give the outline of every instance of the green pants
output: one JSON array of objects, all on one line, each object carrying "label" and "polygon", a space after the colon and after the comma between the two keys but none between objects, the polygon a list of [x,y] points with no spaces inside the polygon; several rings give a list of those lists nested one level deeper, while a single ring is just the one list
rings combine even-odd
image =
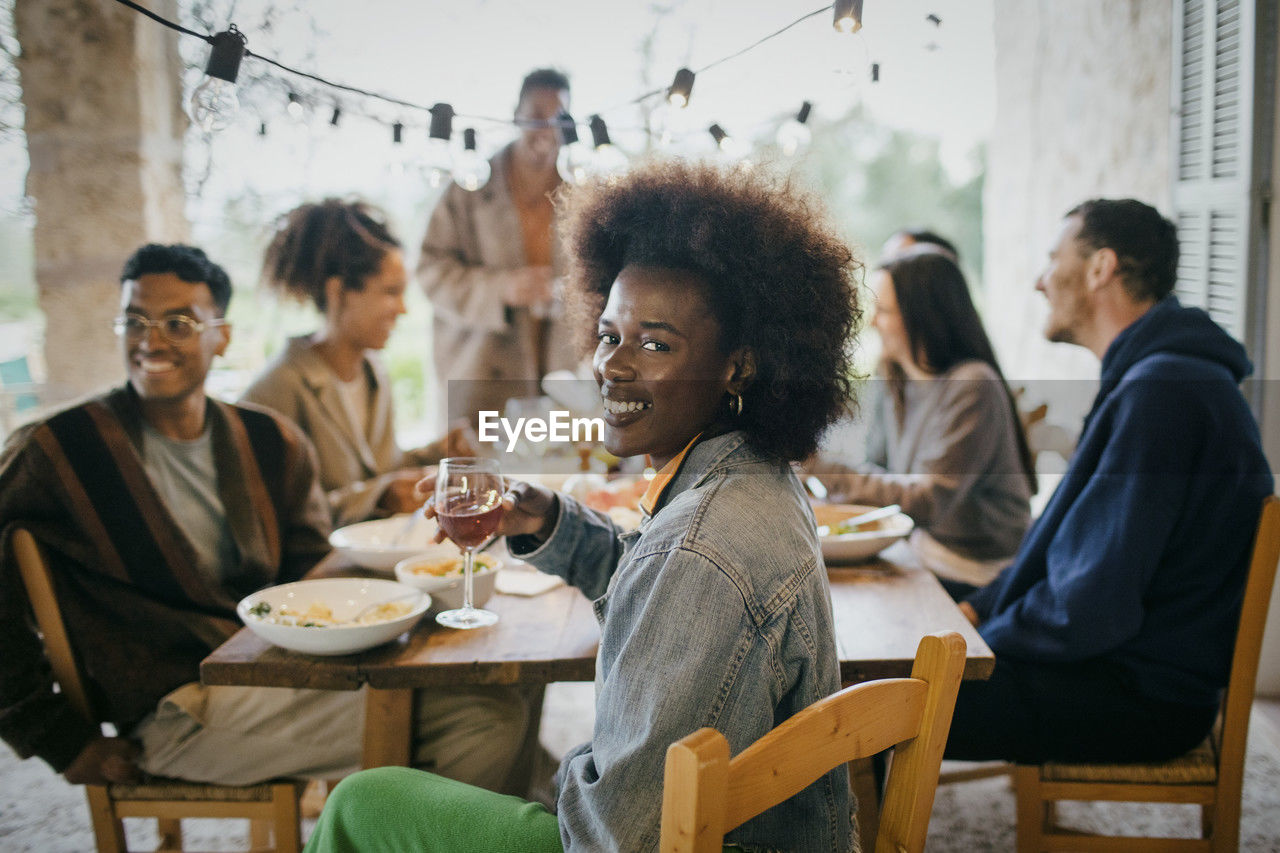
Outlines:
[{"label": "green pants", "polygon": [[407,767],[383,767],[349,775],[332,791],[305,849],[306,853],[401,853],[408,850],[424,853],[563,853],[557,818],[543,806]]},{"label": "green pants", "polygon": [[[347,777],[332,791],[303,853],[516,853],[563,853],[557,818],[543,806],[421,771],[400,767],[385,767],[363,771]],[[741,850],[726,845],[725,853]]]}]

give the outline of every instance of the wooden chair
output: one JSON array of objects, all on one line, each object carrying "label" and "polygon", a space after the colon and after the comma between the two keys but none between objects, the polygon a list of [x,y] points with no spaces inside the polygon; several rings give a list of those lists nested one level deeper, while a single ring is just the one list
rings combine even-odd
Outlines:
[{"label": "wooden chair", "polygon": [[[1020,852],[1064,850],[1115,851],[1234,851],[1238,848],[1241,797],[1247,736],[1263,634],[1280,552],[1280,499],[1274,496],[1265,499],[1253,549],[1229,678],[1217,727],[1203,743],[1186,755],[1160,764],[1079,764],[1049,763],[1039,766],[1017,766],[1014,776],[1017,795],[1017,847]],[[1059,800],[1199,804],[1201,808],[1201,838],[1144,838],[1092,835],[1058,826],[1053,806]]]},{"label": "wooden chair", "polygon": [[[297,853],[301,848],[298,802],[299,786],[288,780],[249,786],[222,786],[153,777],[139,784],[85,785],[93,829],[99,853],[125,853],[124,818],[146,817],[157,819],[160,844],[157,850],[182,850],[181,818],[248,818],[251,822],[251,840],[254,850],[272,849],[285,853]],[[74,707],[90,722],[101,722],[94,713],[56,600],[51,574],[35,538],[25,529],[13,531],[12,546],[57,683]]]},{"label": "wooden chair", "polygon": [[918,647],[911,677],[871,681],[848,687],[811,705],[769,732],[730,761],[726,738],[713,728],[702,728],[670,746],[666,756],[660,849],[664,853],[720,853],[725,833],[800,791],[841,763],[874,755],[897,744],[887,780],[876,851],[923,851],[938,773],[964,665],[967,644],[957,632],[925,636]]}]

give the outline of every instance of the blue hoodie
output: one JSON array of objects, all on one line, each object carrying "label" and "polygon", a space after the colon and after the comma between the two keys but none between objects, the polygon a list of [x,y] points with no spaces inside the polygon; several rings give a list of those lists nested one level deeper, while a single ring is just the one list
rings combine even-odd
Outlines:
[{"label": "blue hoodie", "polygon": [[1253,537],[1263,499],[1275,486],[1261,447],[1258,427],[1237,385],[1253,369],[1242,348],[1199,309],[1185,308],[1169,295],[1120,333],[1104,353],[1100,386],[1067,473],[1041,515],[1028,532],[1011,566],[969,600],[983,620],[978,631],[998,656],[1049,664],[1106,659],[1127,668],[1144,696],[1193,705],[1213,705],[1226,684]]}]

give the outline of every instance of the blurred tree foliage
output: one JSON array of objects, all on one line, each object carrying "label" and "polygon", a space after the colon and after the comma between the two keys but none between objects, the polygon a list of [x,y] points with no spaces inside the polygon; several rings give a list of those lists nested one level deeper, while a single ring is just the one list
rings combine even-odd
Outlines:
[{"label": "blurred tree foliage", "polygon": [[982,197],[986,153],[981,149],[971,152],[973,177],[958,182],[943,168],[939,139],[886,126],[856,108],[840,120],[814,128],[812,147],[795,168],[823,195],[846,239],[859,250],[868,267],[876,262],[881,244],[899,228],[927,228],[953,241],[959,249],[963,266],[970,275],[972,286],[980,288],[983,268]]},{"label": "blurred tree foliage", "polygon": [[[34,248],[32,242],[33,219],[26,200],[20,196],[20,185],[14,185],[18,197],[9,197],[9,186],[4,186],[6,198],[0,199],[0,321],[27,319],[38,312],[34,272]],[[0,166],[9,161],[7,155],[9,147],[25,145],[22,129],[24,115],[16,64],[18,47],[14,33],[14,0],[0,0],[0,145],[6,148]]]},{"label": "blurred tree foliage", "polygon": [[38,314],[38,309],[34,270],[34,252],[31,223],[27,217],[0,210],[0,321],[26,319]]}]

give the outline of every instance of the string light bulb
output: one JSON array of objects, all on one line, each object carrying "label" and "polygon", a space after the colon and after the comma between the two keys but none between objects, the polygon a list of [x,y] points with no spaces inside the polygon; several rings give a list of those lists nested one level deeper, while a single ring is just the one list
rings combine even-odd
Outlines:
[{"label": "string light bulb", "polygon": [[798,113],[779,127],[776,136],[777,143],[784,156],[789,157],[795,156],[808,148],[813,134],[807,124],[812,105],[809,101],[804,101]]},{"label": "string light bulb", "polygon": [[695,77],[694,72],[686,67],[678,70],[673,81],[667,92],[668,103],[677,108],[682,108],[688,105]]},{"label": "string light bulb", "polygon": [[406,152],[403,143],[404,124],[398,120],[391,125],[392,135],[390,152],[385,163],[386,171],[394,178],[403,178],[410,166],[406,161]]},{"label": "string light bulb", "polygon": [[594,163],[594,153],[591,147],[580,141],[575,122],[569,112],[561,111],[556,118],[556,122],[561,144],[557,155],[556,166],[561,177],[570,184],[579,184],[586,180],[592,172]]},{"label": "string light bulb", "polygon": [[857,33],[862,27],[862,14],[863,0],[837,0],[834,4],[834,14],[833,25],[836,30],[842,33]]},{"label": "string light bulb", "polygon": [[338,126],[341,118],[342,112],[340,105],[335,104],[330,121],[330,125],[334,127]]},{"label": "string light bulb", "polygon": [[223,129],[232,123],[239,108],[239,101],[235,86],[240,64],[246,48],[247,39],[234,25],[212,37],[210,54],[205,69],[206,79],[196,87],[190,100],[189,114],[193,122],[205,132],[215,132]]},{"label": "string light bulb", "polygon": [[294,92],[289,92],[286,110],[291,119],[298,122],[304,121],[306,117],[306,110],[299,95]]},{"label": "string light bulb", "polygon": [[455,160],[452,169],[452,177],[464,190],[477,191],[489,181],[491,168],[488,162],[480,156],[476,149],[476,132],[474,128],[466,128],[463,132],[464,145],[463,150]]},{"label": "string light bulb", "polygon": [[871,81],[874,83],[879,82],[880,76],[880,67],[879,63],[872,63],[871,68]]},{"label": "string light bulb", "polygon": [[737,140],[726,132],[717,122],[708,127],[709,132],[715,141],[720,151],[729,158],[734,160],[741,159],[747,152],[743,145]]},{"label": "string light bulb", "polygon": [[386,168],[389,174],[396,178],[400,178],[404,176],[408,168],[403,140],[404,126],[402,122],[398,120],[391,125],[392,137],[392,143],[391,150],[386,163]]},{"label": "string light bulb", "polygon": [[610,138],[605,121],[598,115],[592,115],[589,121],[595,160],[594,169],[597,174],[608,175],[615,175],[625,171],[628,165],[628,159],[622,151],[612,144]]},{"label": "string light bulb", "polygon": [[452,133],[452,124],[455,113],[454,108],[449,103],[436,103],[430,110],[431,117],[427,141],[424,153],[424,166],[429,184],[434,188],[439,187],[452,170],[453,160],[450,144]]}]

